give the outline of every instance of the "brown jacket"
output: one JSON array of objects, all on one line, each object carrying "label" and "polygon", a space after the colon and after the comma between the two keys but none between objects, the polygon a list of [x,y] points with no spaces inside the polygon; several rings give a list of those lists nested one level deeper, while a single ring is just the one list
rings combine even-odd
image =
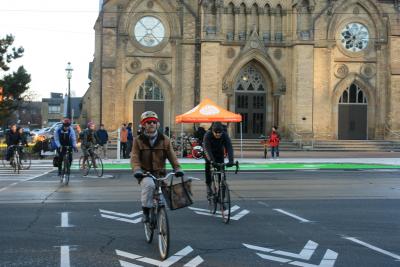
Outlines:
[{"label": "brown jacket", "polygon": [[148,137],[142,134],[134,140],[131,159],[131,166],[133,171],[143,170],[145,172],[150,172],[156,176],[166,176],[165,164],[167,157],[175,171],[180,170],[180,165],[174,152],[169,138],[162,133],[158,133],[157,141],[156,139],[153,147],[150,147],[150,143]]},{"label": "brown jacket", "polygon": [[122,143],[126,143],[127,141],[128,130],[125,128],[121,128],[120,138],[120,142]]}]

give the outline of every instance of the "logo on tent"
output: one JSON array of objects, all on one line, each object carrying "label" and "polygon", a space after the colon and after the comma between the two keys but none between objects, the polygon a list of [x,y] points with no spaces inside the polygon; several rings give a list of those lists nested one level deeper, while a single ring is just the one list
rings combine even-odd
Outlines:
[{"label": "logo on tent", "polygon": [[200,110],[199,112],[204,115],[212,115],[219,114],[220,112],[220,110],[216,107],[211,105],[207,105],[205,106],[201,109]]}]

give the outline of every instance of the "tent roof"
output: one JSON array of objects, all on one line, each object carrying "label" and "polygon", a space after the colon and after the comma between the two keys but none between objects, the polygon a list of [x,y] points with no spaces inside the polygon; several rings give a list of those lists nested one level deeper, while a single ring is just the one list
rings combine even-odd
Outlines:
[{"label": "tent roof", "polygon": [[223,122],[241,122],[242,118],[240,114],[236,114],[232,112],[226,110],[220,107],[215,103],[209,99],[204,99],[202,102],[191,110],[181,115],[176,116],[176,123],[191,123],[210,122],[214,122],[218,121]]}]

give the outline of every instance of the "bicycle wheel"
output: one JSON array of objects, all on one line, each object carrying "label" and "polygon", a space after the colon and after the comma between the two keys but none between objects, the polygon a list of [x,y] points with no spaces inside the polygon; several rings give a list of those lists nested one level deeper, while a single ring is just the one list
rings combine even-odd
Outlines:
[{"label": "bicycle wheel", "polygon": [[83,176],[87,176],[89,172],[90,168],[89,161],[87,158],[84,163],[84,156],[81,156],[79,160],[79,168],[81,172],[81,173]]},{"label": "bicycle wheel", "polygon": [[220,208],[223,221],[225,224],[229,223],[230,219],[230,210],[231,206],[230,195],[229,187],[225,179],[224,178],[221,182],[219,197],[220,197]]},{"label": "bicycle wheel", "polygon": [[155,218],[154,209],[153,207],[150,211],[150,215],[149,213],[150,218],[149,222],[145,223],[144,224],[144,229],[146,240],[147,243],[151,243],[153,239],[154,229],[155,227],[154,216]]},{"label": "bicycle wheel", "polygon": [[20,161],[22,166],[22,169],[26,170],[30,169],[31,165],[31,154],[27,152],[23,153]]},{"label": "bicycle wheel", "polygon": [[[217,177],[213,178],[211,185],[212,195],[207,197],[208,201],[209,212],[212,214],[214,214],[216,213],[217,205],[217,199],[218,201],[217,194],[217,189],[215,184],[215,180],[218,179]],[[213,174],[213,176],[217,176],[219,174]]]},{"label": "bicycle wheel", "polygon": [[104,176],[103,175],[103,164],[101,158],[97,155],[93,157],[94,162],[93,167],[95,171],[97,176],[100,177]]},{"label": "bicycle wheel", "polygon": [[70,172],[70,166],[68,156],[66,156],[68,155],[64,156],[63,164],[62,177],[62,181],[64,185],[68,185],[69,184]]},{"label": "bicycle wheel", "polygon": [[169,251],[169,243],[170,239],[169,232],[169,226],[168,219],[165,207],[160,207],[158,214],[158,244],[160,256],[162,260],[164,260],[168,257]]}]

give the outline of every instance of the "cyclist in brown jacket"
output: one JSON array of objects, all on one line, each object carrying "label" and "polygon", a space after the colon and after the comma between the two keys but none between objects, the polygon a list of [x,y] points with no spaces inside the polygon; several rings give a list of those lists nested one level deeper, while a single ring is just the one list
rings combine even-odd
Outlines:
[{"label": "cyclist in brown jacket", "polygon": [[143,222],[149,222],[149,212],[153,205],[153,195],[155,188],[154,180],[148,177],[144,177],[144,172],[149,172],[156,177],[161,177],[166,175],[166,170],[165,163],[167,158],[172,166],[177,177],[181,177],[184,175],[173,149],[169,138],[165,135],[158,131],[159,125],[158,115],[152,111],[146,111],[141,116],[141,124],[144,128],[144,131],[134,140],[131,158],[131,166],[133,170],[135,178],[137,178],[141,188],[141,198],[143,213]]}]

